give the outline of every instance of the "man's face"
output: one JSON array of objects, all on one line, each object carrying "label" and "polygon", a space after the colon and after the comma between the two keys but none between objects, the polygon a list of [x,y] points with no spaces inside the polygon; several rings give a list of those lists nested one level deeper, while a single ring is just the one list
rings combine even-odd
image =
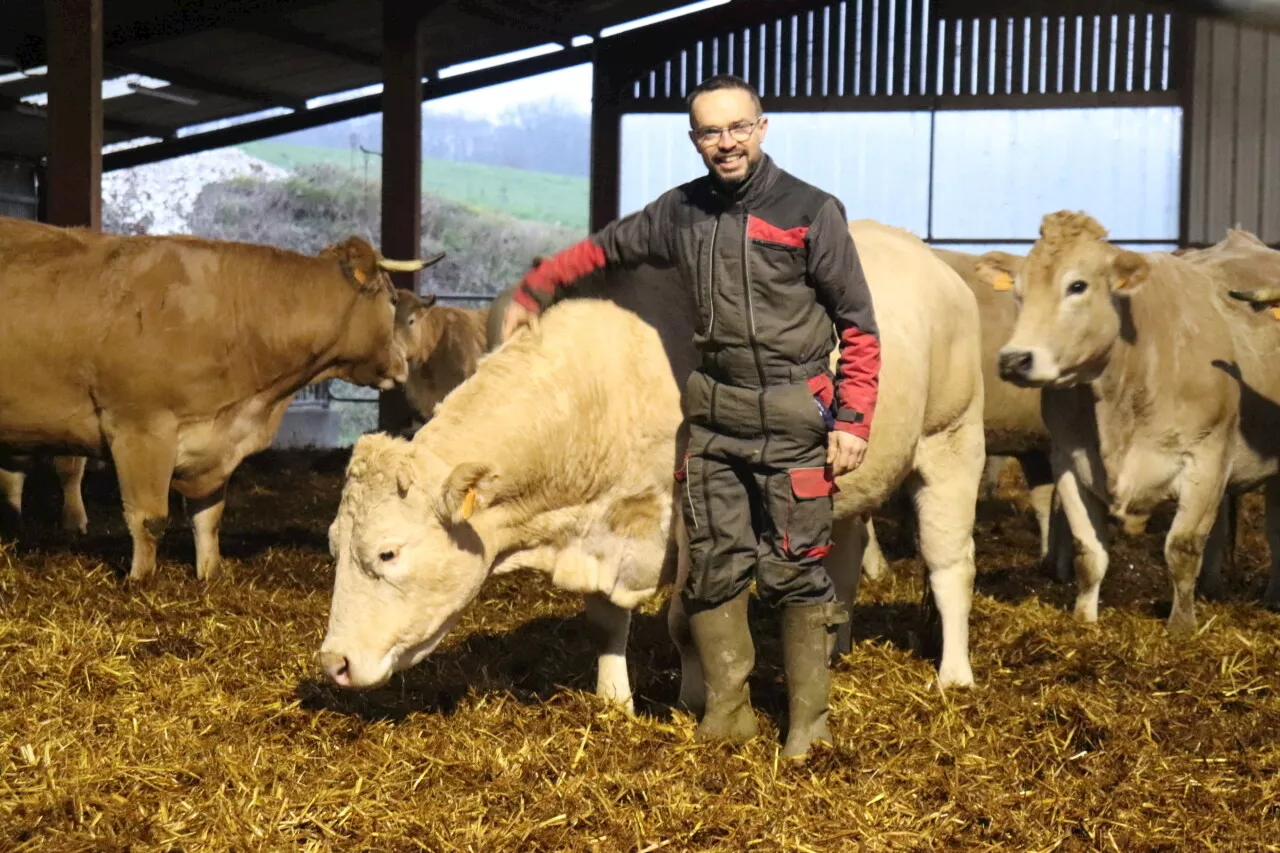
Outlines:
[{"label": "man's face", "polygon": [[694,100],[691,113],[691,136],[708,169],[724,183],[735,184],[744,181],[762,158],[761,145],[767,132],[767,119],[758,115],[754,101],[749,93],[740,89],[723,89],[703,93]]}]

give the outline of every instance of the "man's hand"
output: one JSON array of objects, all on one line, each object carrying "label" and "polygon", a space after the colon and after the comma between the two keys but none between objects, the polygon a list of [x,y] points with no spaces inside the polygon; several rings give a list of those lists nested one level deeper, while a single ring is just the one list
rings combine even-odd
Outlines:
[{"label": "man's hand", "polygon": [[532,334],[537,337],[540,329],[538,315],[528,310],[513,299],[508,305],[504,314],[501,334],[501,338],[504,343],[522,326],[528,326]]},{"label": "man's hand", "polygon": [[839,477],[857,468],[862,462],[866,452],[867,442],[863,439],[850,433],[834,430],[829,433],[827,460],[827,464],[831,466],[834,477]]}]

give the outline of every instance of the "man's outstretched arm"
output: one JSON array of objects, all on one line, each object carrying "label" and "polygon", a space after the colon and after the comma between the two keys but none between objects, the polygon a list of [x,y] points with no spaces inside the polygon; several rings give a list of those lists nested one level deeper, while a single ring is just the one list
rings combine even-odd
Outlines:
[{"label": "man's outstretched arm", "polygon": [[561,251],[527,273],[521,281],[513,297],[513,303],[534,314],[539,314],[554,301],[560,289],[595,271],[612,267],[632,267],[644,263],[671,263],[671,230],[670,193],[651,203],[641,210],[612,222],[580,242]]}]

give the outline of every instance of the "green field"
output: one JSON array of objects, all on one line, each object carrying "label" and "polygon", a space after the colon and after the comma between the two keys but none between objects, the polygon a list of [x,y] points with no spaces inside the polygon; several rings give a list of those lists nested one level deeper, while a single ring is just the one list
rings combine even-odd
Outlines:
[{"label": "green field", "polygon": [[[493,166],[423,158],[423,189],[446,199],[489,211],[505,213],[518,218],[551,223],[585,230],[588,222],[588,181],[584,178]],[[339,149],[260,140],[240,146],[247,154],[282,167],[291,168],[324,161],[362,173],[364,155]],[[380,174],[379,157],[369,157],[370,177]]]}]

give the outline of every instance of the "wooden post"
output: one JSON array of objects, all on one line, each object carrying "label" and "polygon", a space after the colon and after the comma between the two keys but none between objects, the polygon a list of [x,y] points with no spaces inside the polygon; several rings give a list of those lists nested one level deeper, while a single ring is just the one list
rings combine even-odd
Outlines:
[{"label": "wooden post", "polygon": [[623,79],[616,63],[611,62],[610,52],[597,42],[594,53],[590,153],[590,183],[589,222],[590,230],[594,232],[618,217],[620,204],[621,125],[622,113],[619,87]]},{"label": "wooden post", "polygon": [[103,33],[101,0],[46,0],[48,76],[49,80],[48,117],[48,184],[47,205],[48,221],[56,225],[88,227],[98,231],[101,223],[102,128],[102,71]]},{"label": "wooden post", "polygon": [[[419,5],[407,0],[383,0],[383,135],[381,218],[382,254],[397,259],[417,258],[421,253],[421,172],[423,51],[421,46]],[[379,430],[398,432],[408,428],[412,421],[412,412],[401,388],[379,395]],[[393,273],[392,278],[397,287],[417,292],[417,273]]]}]

